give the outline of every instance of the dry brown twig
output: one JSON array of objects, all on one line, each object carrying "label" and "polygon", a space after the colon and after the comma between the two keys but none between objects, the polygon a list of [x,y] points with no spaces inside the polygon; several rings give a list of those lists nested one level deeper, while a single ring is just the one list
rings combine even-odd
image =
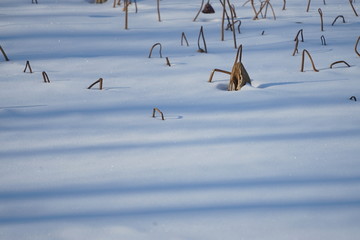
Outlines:
[{"label": "dry brown twig", "polygon": [[162,57],[162,47],[161,43],[156,43],[151,47],[150,52],[148,57],[151,58],[153,49],[157,46],[159,46],[159,54],[161,59]]},{"label": "dry brown twig", "polygon": [[326,44],[326,40],[323,34],[321,37],[321,41],[322,45],[326,45],[324,46],[328,45]]},{"label": "dry brown twig", "polygon": [[302,53],[302,57],[301,68],[301,72],[304,72],[304,65],[305,57],[305,53],[307,54],[311,62],[313,69],[315,72],[319,72],[320,71],[316,69],[314,62],[309,52],[305,49],[304,49]]},{"label": "dry brown twig", "polygon": [[50,83],[50,81],[48,76],[46,72],[44,70],[42,73],[44,83]]},{"label": "dry brown twig", "polygon": [[360,36],[359,36],[355,44],[355,52],[356,52],[358,56],[360,56],[360,52],[357,50],[359,42],[360,42]]},{"label": "dry brown twig", "polygon": [[344,23],[345,23],[345,19],[343,15],[338,15],[334,20],[332,24],[333,27],[336,22],[338,18],[342,18],[343,22]]},{"label": "dry brown twig", "polygon": [[295,38],[294,37],[294,41],[298,40],[299,34],[301,37],[301,42],[304,42],[303,31],[303,29],[300,29],[297,34]]},{"label": "dry brown twig", "polygon": [[[207,48],[205,39],[204,35],[203,26],[201,26],[198,38],[198,52],[203,53],[207,53]],[[203,50],[200,46],[200,38],[204,39],[203,40],[204,48]]]},{"label": "dry brown twig", "polygon": [[182,32],[181,41],[181,46],[183,46],[183,41],[184,39],[187,45],[188,47],[189,45],[188,41],[184,32]]},{"label": "dry brown twig", "polygon": [[319,8],[318,11],[320,15],[321,25],[321,31],[324,31],[323,24],[323,14],[321,8]]},{"label": "dry brown twig", "polygon": [[298,53],[298,49],[299,41],[296,37],[296,41],[294,49],[292,56],[295,56],[296,53]]},{"label": "dry brown twig", "polygon": [[2,53],[6,61],[9,61],[9,59],[6,54],[2,47],[3,46],[0,46],[0,50]]},{"label": "dry brown twig", "polygon": [[353,10],[355,15],[358,16],[358,13],[356,11],[354,6],[353,5],[353,0],[349,0],[349,2]]},{"label": "dry brown twig", "polygon": [[103,88],[103,78],[99,78],[99,79],[89,86],[88,89],[90,89],[94,86],[99,83],[99,90],[102,90]]},{"label": "dry brown twig", "polygon": [[153,112],[152,117],[155,118],[156,116],[156,112],[158,112],[161,116],[162,120],[165,120],[164,115],[162,112],[163,111],[161,111],[157,108],[153,108]]},{"label": "dry brown twig", "polygon": [[341,63],[343,63],[347,66],[350,67],[350,66],[347,62],[343,61],[335,61],[337,62],[333,62],[330,66],[331,69],[334,65]]},{"label": "dry brown twig", "polygon": [[25,68],[23,72],[25,73],[27,69],[28,67],[31,74],[32,73],[33,73],[32,69],[30,65],[30,62],[28,61],[27,60]]}]

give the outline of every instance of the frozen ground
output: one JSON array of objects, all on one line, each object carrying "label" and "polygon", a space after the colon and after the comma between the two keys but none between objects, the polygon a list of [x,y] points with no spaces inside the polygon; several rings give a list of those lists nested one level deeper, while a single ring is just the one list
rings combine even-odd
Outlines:
[{"label": "frozen ground", "polygon": [[[192,21],[202,1],[184,0],[161,0],[161,22],[157,21],[156,1],[138,0],[138,14],[132,4],[129,9],[129,30],[124,30],[124,13],[121,7],[113,8],[112,1],[96,5],[84,0],[39,0],[37,5],[28,0],[0,0],[0,43],[10,59],[8,63],[0,55],[0,239],[62,239],[91,239],[172,240],[276,239],[357,239],[360,234],[360,112],[358,102],[348,100],[352,96],[359,96],[360,59],[353,49],[360,32],[360,23],[347,0],[312,1],[310,11],[306,12],[307,0],[288,1],[286,10],[282,11],[283,0],[271,0],[277,19],[273,20],[270,11],[266,19],[252,20],[253,12],[249,4],[242,6],[245,1],[232,1],[242,22],[241,34],[237,34],[237,43],[243,45],[243,62],[253,82],[236,93],[225,91],[229,76],[217,72],[212,83],[207,82],[212,68],[231,69],[236,54],[230,30],[225,33],[225,41],[220,41],[221,7],[219,1],[211,1],[217,13],[211,15],[201,14],[196,22]],[[307,58],[305,62],[305,72],[300,72],[301,53],[304,48],[311,53],[319,72],[314,72]],[[197,53],[197,37],[203,25],[208,49],[208,54]],[[293,56],[294,37],[301,28],[304,32],[305,41],[299,43],[299,53]],[[100,77],[104,79],[104,90],[86,88]],[[149,49],[157,42],[161,42],[163,58],[159,58],[157,48],[149,59]],[[155,106],[164,113],[165,121],[151,116]],[[181,32],[186,34],[190,47],[180,46]],[[324,32],[320,31],[319,7],[323,10]],[[27,59],[35,73],[23,73]],[[330,69],[330,63],[345,60],[351,67],[340,64]],[[48,73],[51,83],[43,83],[42,71]],[[332,23],[337,15],[343,15],[346,22],[339,20],[332,27]],[[325,35],[327,46],[321,45],[320,36]],[[354,7],[360,13],[360,1],[355,1]],[[166,66],[165,56],[173,66]]]}]

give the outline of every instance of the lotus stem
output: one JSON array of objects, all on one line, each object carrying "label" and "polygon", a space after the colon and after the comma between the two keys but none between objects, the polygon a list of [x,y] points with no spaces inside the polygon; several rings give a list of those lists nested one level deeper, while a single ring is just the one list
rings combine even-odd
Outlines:
[{"label": "lotus stem", "polygon": [[341,63],[343,63],[349,67],[351,66],[346,62],[344,61],[337,61],[333,63],[330,65],[330,69],[331,68],[335,65]]},{"label": "lotus stem", "polygon": [[320,71],[316,69],[314,62],[309,52],[305,49],[304,49],[302,53],[302,59],[301,68],[301,72],[304,72],[304,65],[305,57],[305,53],[307,54],[312,64],[313,69],[315,72],[319,72]]},{"label": "lotus stem", "polygon": [[152,47],[149,54],[149,58],[151,58],[153,49],[157,46],[159,45],[160,49],[159,47],[159,54],[161,59],[162,57],[162,47],[161,43],[155,43]]},{"label": "lotus stem", "polygon": [[153,108],[153,112],[152,117],[155,118],[156,116],[156,112],[158,112],[161,116],[162,120],[165,120],[164,115],[162,112],[163,111],[161,111],[157,108]]},{"label": "lotus stem", "polygon": [[343,15],[338,15],[340,16],[337,16],[334,20],[332,24],[333,27],[338,18],[342,18],[343,22],[344,23],[345,23],[345,19]]},{"label": "lotus stem", "polygon": [[102,90],[103,88],[103,78],[99,78],[99,79],[89,86],[88,89],[90,89],[94,86],[99,83],[99,89]]},{"label": "lotus stem", "polygon": [[28,61],[27,60],[25,68],[23,72],[26,72],[27,68],[29,68],[30,73],[33,73],[32,69],[30,65],[30,62]]},{"label": "lotus stem", "polygon": [[44,83],[50,83],[50,81],[48,76],[46,72],[44,70],[42,73]]},{"label": "lotus stem", "polygon": [[183,46],[183,41],[184,39],[187,45],[188,47],[189,45],[188,41],[184,32],[182,32],[181,41],[181,46]]}]

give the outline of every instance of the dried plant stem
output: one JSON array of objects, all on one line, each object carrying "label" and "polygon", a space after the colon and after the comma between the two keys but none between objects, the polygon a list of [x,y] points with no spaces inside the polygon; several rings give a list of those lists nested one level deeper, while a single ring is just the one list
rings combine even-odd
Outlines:
[{"label": "dried plant stem", "polygon": [[[270,0],[266,0],[262,5],[261,3],[261,6],[259,10],[255,15],[253,19],[254,20],[258,19],[258,15],[261,13],[262,15],[262,10],[263,10],[265,6],[266,8],[267,9],[270,4],[270,8],[271,7],[274,19],[275,21],[276,19],[276,18],[274,10],[270,2]],[[266,11],[265,13],[265,18],[266,16]]]},{"label": "dried plant stem", "polygon": [[[231,1],[227,0],[228,5],[230,9],[231,16],[232,26],[234,26],[234,18],[233,11],[231,11],[231,7],[230,2]],[[234,28],[233,29],[233,34],[234,48],[237,49],[236,34],[236,32]]]},{"label": "dried plant stem", "polygon": [[308,3],[306,12],[309,12],[311,0],[308,0]]},{"label": "dried plant stem", "polygon": [[125,28],[127,31],[128,27],[128,7],[130,3],[129,4],[128,0],[124,0],[125,15]]},{"label": "dried plant stem", "polygon": [[36,0],[32,0],[33,5],[34,3],[37,4],[38,4],[38,1]]},{"label": "dried plant stem", "polygon": [[161,111],[157,108],[153,108],[153,112],[152,117],[155,118],[156,116],[156,112],[158,112],[161,116],[162,120],[165,120],[164,115],[162,112],[163,111]]},{"label": "dried plant stem", "polygon": [[283,6],[282,10],[286,10],[286,0],[283,0]]},{"label": "dried plant stem", "polygon": [[231,75],[231,72],[219,69],[215,69],[211,72],[208,82],[211,82],[213,78],[214,73],[216,72],[220,72]]},{"label": "dried plant stem", "polygon": [[353,0],[349,0],[349,2],[356,16],[358,16],[358,15],[356,11],[354,6],[353,5]]},{"label": "dried plant stem", "polygon": [[344,61],[337,61],[333,63],[330,65],[330,69],[331,68],[335,65],[341,63],[343,63],[349,67],[351,66],[346,62]]},{"label": "dried plant stem", "polygon": [[162,57],[162,47],[161,43],[155,43],[151,48],[150,52],[148,57],[151,58],[153,49],[157,46],[159,45],[160,49],[159,47],[159,54],[161,59]]},{"label": "dried plant stem", "polygon": [[360,36],[359,36],[355,44],[355,52],[356,52],[358,56],[360,56],[360,52],[357,50],[359,42],[360,42]]},{"label": "dried plant stem", "polygon": [[168,57],[166,57],[166,64],[169,66],[171,66],[171,64]]},{"label": "dried plant stem", "polygon": [[338,15],[340,16],[337,16],[334,20],[332,24],[333,27],[336,22],[338,18],[342,18],[343,22],[344,23],[345,23],[345,19],[343,15]]},{"label": "dried plant stem", "polygon": [[114,0],[113,7],[114,8],[116,8],[116,0]]},{"label": "dried plant stem", "polygon": [[188,47],[189,45],[188,41],[184,32],[182,32],[181,41],[181,46],[183,46],[183,41],[184,39],[187,45]]},{"label": "dried plant stem", "polygon": [[321,41],[322,45],[328,45],[326,44],[326,40],[323,34],[321,37]]},{"label": "dried plant stem", "polygon": [[88,89],[90,89],[94,86],[99,83],[99,89],[102,90],[103,88],[103,78],[99,78],[99,79],[89,86]]},{"label": "dried plant stem", "polygon": [[305,54],[306,53],[311,61],[313,69],[315,72],[319,72],[320,71],[316,69],[314,62],[309,52],[305,49],[304,49],[302,53],[302,59],[301,68],[301,72],[304,72],[304,68]]},{"label": "dried plant stem", "polygon": [[50,81],[48,76],[46,72],[44,70],[42,73],[44,83],[50,83]]},{"label": "dried plant stem", "polygon": [[157,0],[157,7],[158,17],[158,21],[161,22],[160,9],[160,0]]},{"label": "dried plant stem", "polygon": [[0,46],[0,50],[2,53],[6,61],[9,61],[9,59],[6,54],[2,47],[3,46]]},{"label": "dried plant stem", "polygon": [[323,14],[321,8],[319,8],[318,11],[320,16],[321,24],[321,31],[324,31],[323,24]]},{"label": "dried plant stem", "polygon": [[[198,52],[205,53],[207,53],[207,50],[206,43],[203,30],[203,26],[201,26],[201,27],[198,38]],[[200,46],[200,38],[204,39],[203,40],[204,48],[203,50]]]},{"label": "dried plant stem", "polygon": [[352,96],[348,99],[350,100],[357,101],[357,98],[354,96]]},{"label": "dried plant stem", "polygon": [[295,56],[296,53],[298,53],[298,49],[299,41],[296,37],[296,42],[292,56]]},{"label": "dried plant stem", "polygon": [[294,40],[294,41],[298,40],[299,34],[301,37],[301,42],[304,42],[303,31],[303,29],[300,29],[297,34]]},{"label": "dried plant stem", "polygon": [[254,0],[249,1],[251,2],[251,5],[255,15],[256,17],[257,13],[254,3]]},{"label": "dried plant stem", "polygon": [[220,1],[223,7],[222,21],[221,28],[221,41],[224,41],[224,29],[225,15],[226,13],[225,0],[224,1],[223,3],[221,0]]},{"label": "dried plant stem", "polygon": [[202,0],[202,2],[199,10],[197,14],[194,18],[193,21],[195,22],[200,13],[202,9],[204,4],[204,0]]},{"label": "dried plant stem", "polygon": [[30,62],[28,61],[27,60],[25,68],[23,72],[26,72],[27,68],[29,68],[30,73],[33,73],[32,69],[30,65]]}]

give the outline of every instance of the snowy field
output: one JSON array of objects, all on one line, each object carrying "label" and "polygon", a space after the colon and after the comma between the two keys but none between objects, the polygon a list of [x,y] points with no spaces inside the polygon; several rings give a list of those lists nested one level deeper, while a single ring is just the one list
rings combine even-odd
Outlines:
[{"label": "snowy field", "polygon": [[[266,18],[253,19],[254,13],[250,4],[243,5],[246,1],[232,0],[241,23],[241,33],[236,32],[237,45],[243,45],[242,61],[252,79],[252,85],[246,85],[239,91],[226,91],[230,76],[216,72],[212,83],[207,82],[213,68],[231,71],[236,53],[231,30],[225,31],[225,41],[221,41],[222,5],[216,0],[210,1],[217,13],[209,15],[200,14],[197,20],[192,22],[201,5],[201,0],[160,0],[161,23],[158,19],[155,0],[137,0],[138,13],[133,3],[129,7],[129,30],[124,30],[125,14],[120,6],[113,8],[113,0],[100,4],[93,4],[88,0],[38,0],[39,4],[31,4],[31,0],[0,0],[0,44],[11,61],[6,61],[0,52],[0,240],[146,240],[315,239],[360,239],[360,108],[358,102],[348,99],[352,96],[360,98],[360,58],[353,49],[360,34],[360,21],[347,0],[313,0],[307,13],[307,0],[290,0],[283,11],[283,0],[271,0],[276,16],[275,21],[269,8]],[[198,53],[197,38],[202,25],[209,53]],[[309,58],[305,58],[305,72],[300,71],[303,48],[309,51],[319,72],[313,71]],[[295,35],[303,28],[304,42],[299,41],[298,52],[293,56]],[[150,48],[158,41],[162,46],[162,59],[157,46],[149,59]],[[86,89],[99,78],[103,78],[103,91],[97,85],[90,89]],[[155,107],[163,112],[165,120],[151,115]],[[186,34],[190,46],[181,46],[181,32]],[[321,31],[319,7],[323,12],[324,31]],[[34,73],[23,72],[27,60]],[[50,83],[43,83],[42,71],[49,75]],[[330,69],[330,63],[345,60],[350,66],[340,63]],[[360,14],[360,1],[354,0],[355,10]],[[345,17],[345,24],[340,18],[332,25],[338,15]],[[326,40],[326,46],[321,43],[322,34]],[[255,6],[258,10],[261,4],[255,0]],[[166,66],[166,56],[172,65]]]}]

